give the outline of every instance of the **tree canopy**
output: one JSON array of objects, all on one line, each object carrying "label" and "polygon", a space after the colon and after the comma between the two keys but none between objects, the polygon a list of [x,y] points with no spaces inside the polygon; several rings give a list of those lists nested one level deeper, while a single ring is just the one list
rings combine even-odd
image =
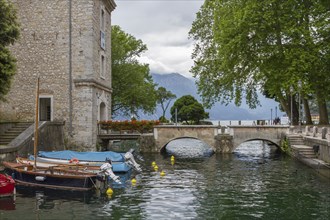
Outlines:
[{"label": "tree canopy", "polygon": [[172,121],[175,121],[177,115],[177,121],[180,122],[184,122],[187,124],[199,124],[200,120],[205,119],[209,117],[209,115],[204,109],[203,105],[196,100],[193,96],[189,95],[185,95],[175,101],[174,105],[172,106],[170,111],[172,117]]},{"label": "tree canopy", "polygon": [[[254,108],[259,104],[257,95],[258,89],[279,102],[283,110],[290,114],[290,105],[291,97],[296,98],[299,93],[306,100],[314,94],[318,102],[320,118],[320,123],[328,124],[326,101],[330,99],[329,86],[330,79],[329,68],[329,38],[330,30],[329,23],[330,15],[329,4],[322,0],[289,0],[285,1],[277,0],[206,0],[198,13],[190,31],[190,37],[195,40],[195,46],[193,54],[194,64],[191,71],[198,80],[198,87],[205,103],[211,106],[216,101],[227,103],[233,101],[239,106],[244,95],[250,108]],[[328,95],[320,95],[325,91]],[[296,99],[293,105],[297,106]],[[296,107],[294,113],[298,111]]]},{"label": "tree canopy", "polygon": [[112,115],[133,116],[131,115],[138,116],[138,110],[141,110],[145,113],[151,113],[155,110],[157,99],[155,85],[149,72],[149,68],[148,64],[140,64],[137,58],[148,49],[142,41],[137,39],[133,36],[124,32],[119,26],[112,26],[111,44],[112,46],[112,86],[113,90],[112,101]]},{"label": "tree canopy", "polygon": [[12,5],[8,1],[4,0],[0,0],[0,101],[5,101],[5,95],[9,92],[11,84],[12,79],[16,71],[16,60],[11,54],[7,47],[15,42],[19,37],[19,24],[17,20],[16,12]]}]

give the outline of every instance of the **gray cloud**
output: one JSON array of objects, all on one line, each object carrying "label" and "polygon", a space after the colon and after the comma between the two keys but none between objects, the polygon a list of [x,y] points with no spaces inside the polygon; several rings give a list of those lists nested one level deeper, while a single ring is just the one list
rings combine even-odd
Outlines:
[{"label": "gray cloud", "polygon": [[196,14],[203,2],[195,0],[165,0],[161,1],[157,0],[116,0],[117,7],[112,14],[112,24],[119,25],[125,32],[130,34],[143,41],[148,47],[148,52],[142,55],[141,61],[149,64],[152,72],[161,73],[166,73],[177,72],[187,76],[191,76],[189,70],[192,64],[191,56],[192,48],[192,42],[188,38],[188,33],[195,18]]}]

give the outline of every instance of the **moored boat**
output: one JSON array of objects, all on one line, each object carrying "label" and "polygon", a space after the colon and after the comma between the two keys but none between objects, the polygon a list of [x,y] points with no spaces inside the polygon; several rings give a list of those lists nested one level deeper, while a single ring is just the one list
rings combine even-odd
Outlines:
[{"label": "moored boat", "polygon": [[[71,162],[67,160],[54,159],[50,158],[45,158],[37,157],[36,160],[36,166],[39,167],[47,168],[52,167],[60,167],[63,169],[78,170],[83,171],[87,171],[91,172],[96,173],[100,171],[100,166],[105,163],[95,162],[85,162],[76,160],[75,162]],[[112,162],[112,169],[114,173],[125,173],[130,171],[132,167],[128,166],[125,162]],[[28,158],[18,157],[16,158],[16,162],[22,164],[26,164],[33,165],[34,163],[34,158],[35,157],[31,156]]]},{"label": "moored boat", "polygon": [[97,175],[95,173],[91,173],[75,171],[64,170],[56,168],[51,167],[45,168],[39,167],[34,169],[33,165],[26,164],[22,164],[7,162],[3,162],[3,166],[6,168],[6,172],[11,174],[15,180],[17,185],[33,186],[51,188],[75,190],[84,191],[92,190],[95,184],[96,179]]},{"label": "moored boat", "polygon": [[15,190],[15,183],[14,179],[10,176],[5,174],[0,174],[0,197],[10,196],[14,194]]},{"label": "moored boat", "polygon": [[99,166],[99,172],[94,172],[83,170],[76,170],[63,167],[59,166],[39,167],[29,164],[24,164],[8,162],[3,162],[3,166],[5,167],[7,173],[11,175],[15,181],[17,185],[40,187],[55,189],[59,189],[81,191],[87,191],[95,189],[99,189],[102,190],[108,187],[110,179],[117,183],[121,184],[120,178],[112,172],[112,168],[111,163],[107,162],[101,166],[105,166],[101,170]]},{"label": "moored boat", "polygon": [[[113,172],[128,172],[130,167],[137,171],[141,172],[142,170],[139,164],[135,160],[133,153],[134,153],[134,149],[132,149],[125,153],[120,153],[111,151],[97,152],[80,152],[68,150],[47,152],[48,151],[39,151],[35,161],[42,162],[58,164],[80,164],[101,166],[106,160],[111,160],[113,168]],[[34,160],[33,156],[28,159]],[[124,162],[127,166],[123,165]]]}]

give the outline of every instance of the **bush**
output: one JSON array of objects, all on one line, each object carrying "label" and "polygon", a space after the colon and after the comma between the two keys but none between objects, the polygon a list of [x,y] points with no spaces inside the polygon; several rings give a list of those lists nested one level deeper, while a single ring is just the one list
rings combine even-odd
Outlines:
[{"label": "bush", "polygon": [[158,121],[150,120],[140,120],[142,121],[135,120],[127,121],[129,120],[121,121],[114,121],[111,120],[107,121],[101,121],[97,123],[100,125],[101,129],[116,131],[121,131],[125,130],[132,131],[137,131],[141,133],[153,132],[152,131],[153,127],[160,124],[160,122]]}]

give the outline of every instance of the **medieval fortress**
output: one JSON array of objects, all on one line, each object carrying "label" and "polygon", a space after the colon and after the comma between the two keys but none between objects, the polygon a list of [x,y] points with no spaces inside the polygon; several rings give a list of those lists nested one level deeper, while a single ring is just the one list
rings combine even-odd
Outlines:
[{"label": "medieval fortress", "polygon": [[110,119],[111,115],[111,13],[116,7],[114,0],[10,0],[17,9],[18,20],[21,25],[21,38],[10,48],[17,61],[17,72],[12,82],[11,91],[5,98],[9,101],[0,103],[0,113],[3,118],[19,121],[34,121],[35,113],[36,82],[38,77],[40,78],[39,121],[60,121],[65,123],[65,132],[69,142],[77,146],[82,150],[94,150],[97,142],[97,121]]}]

